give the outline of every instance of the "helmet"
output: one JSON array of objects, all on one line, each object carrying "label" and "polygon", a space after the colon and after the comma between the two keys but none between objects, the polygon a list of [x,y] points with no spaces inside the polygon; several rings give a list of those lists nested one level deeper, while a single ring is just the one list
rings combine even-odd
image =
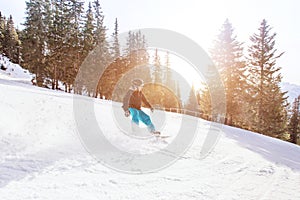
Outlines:
[{"label": "helmet", "polygon": [[134,79],[133,81],[132,79],[132,84],[137,87],[140,87],[144,85],[144,81],[141,79]]}]

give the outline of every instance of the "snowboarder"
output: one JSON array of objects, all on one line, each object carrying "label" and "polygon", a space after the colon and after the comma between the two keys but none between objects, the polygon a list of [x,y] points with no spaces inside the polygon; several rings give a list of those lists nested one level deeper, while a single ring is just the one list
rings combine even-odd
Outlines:
[{"label": "snowboarder", "polygon": [[160,133],[161,132],[155,130],[155,127],[150,118],[145,112],[141,110],[142,101],[147,107],[151,108],[150,109],[152,113],[154,110],[153,108],[147,100],[141,90],[143,89],[144,83],[142,79],[135,79],[133,80],[132,81],[132,85],[129,89],[123,100],[123,104],[122,108],[124,109],[126,118],[127,117],[132,116],[133,128],[136,124],[138,126],[140,121],[142,121],[147,127],[150,133],[154,134],[155,135],[159,135]]}]

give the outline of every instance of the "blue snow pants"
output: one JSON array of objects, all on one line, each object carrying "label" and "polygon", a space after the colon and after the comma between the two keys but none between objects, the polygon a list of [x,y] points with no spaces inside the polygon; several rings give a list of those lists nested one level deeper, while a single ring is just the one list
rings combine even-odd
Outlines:
[{"label": "blue snow pants", "polygon": [[140,110],[133,108],[129,108],[130,113],[132,117],[132,121],[138,125],[140,120],[141,121],[142,121],[147,127],[150,132],[154,132],[155,130],[155,128],[150,118],[146,113],[141,110]]}]

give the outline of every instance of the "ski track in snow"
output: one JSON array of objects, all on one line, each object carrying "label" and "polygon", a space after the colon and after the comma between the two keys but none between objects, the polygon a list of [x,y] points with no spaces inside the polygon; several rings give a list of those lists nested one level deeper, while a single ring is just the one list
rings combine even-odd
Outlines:
[{"label": "ski track in snow", "polygon": [[[246,131],[224,126],[221,137],[212,152],[205,159],[199,159],[204,134],[209,128],[210,122],[199,119],[199,132],[191,147],[173,164],[159,171],[147,174],[133,175],[115,171],[103,165],[87,152],[83,146],[77,134],[73,116],[73,95],[47,90],[6,80],[0,80],[0,137],[0,199],[8,200],[51,199],[128,199],[132,200],[145,199],[171,200],[196,199],[225,199],[258,199],[262,200],[275,199],[300,199],[299,187],[300,183],[300,148],[294,145]],[[110,118],[105,116],[105,121],[101,124],[113,141],[125,148],[129,145],[134,145],[141,148],[141,152],[153,151],[165,144],[152,144],[143,148],[143,142],[140,143],[118,137],[121,133]],[[106,101],[94,100],[97,115],[102,116],[111,108],[111,103]],[[176,156],[173,152],[163,149],[160,153],[170,156]],[[172,114],[171,119],[174,124],[180,119],[179,115]]]}]

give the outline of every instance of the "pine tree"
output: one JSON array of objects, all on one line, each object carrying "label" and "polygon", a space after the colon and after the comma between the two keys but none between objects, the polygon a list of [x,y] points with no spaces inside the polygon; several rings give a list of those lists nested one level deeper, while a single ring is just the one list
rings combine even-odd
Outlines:
[{"label": "pine tree", "polygon": [[143,82],[151,82],[152,78],[151,77],[151,68],[149,64],[149,55],[147,49],[147,44],[146,39],[144,35],[143,36],[140,30],[134,34],[134,42],[136,46],[133,48],[135,49],[134,51],[136,58],[136,63],[131,66],[137,67],[136,68],[136,73],[135,71],[136,77],[139,77],[145,81]]},{"label": "pine tree", "polygon": [[[101,77],[100,81],[99,79],[98,87],[97,91],[99,91],[101,95],[101,96],[105,96],[106,99],[110,99],[114,98],[114,101],[120,101],[121,97],[119,88],[114,88],[117,83],[118,80],[120,80],[125,69],[126,61],[122,58],[121,57],[120,52],[120,48],[118,30],[118,25],[117,18],[115,22],[115,27],[114,31],[112,35],[112,40],[110,50],[110,55],[108,59],[111,60]],[[114,94],[111,93],[115,90],[114,89],[116,90]]]},{"label": "pine tree", "polygon": [[83,31],[83,44],[84,51],[83,53],[85,58],[91,50],[94,49],[95,45],[95,41],[93,37],[93,35],[95,28],[93,13],[92,8],[91,2],[89,2],[88,9],[86,13],[85,19],[85,23]]},{"label": "pine tree", "polygon": [[177,98],[180,102],[180,104],[179,108],[181,109],[183,107],[181,97],[181,92],[180,85],[179,81],[176,81],[175,84],[176,90],[176,94]]},{"label": "pine tree", "polygon": [[154,62],[153,60],[154,64],[153,64],[154,66],[154,83],[157,83],[162,84],[162,68],[159,53],[158,55],[158,51],[156,48],[154,56]]},{"label": "pine tree", "polygon": [[64,30],[65,25],[64,22],[64,14],[66,11],[64,1],[56,0],[52,2],[46,1],[50,6],[47,7],[47,11],[48,27],[49,30],[47,36],[47,64],[46,71],[47,75],[50,79],[52,89],[59,89],[59,81],[62,80],[63,74],[63,69],[64,45],[65,41],[64,39],[66,34]]},{"label": "pine tree", "polygon": [[[144,35],[142,35],[141,31],[135,32],[128,31],[127,43],[127,47],[124,50],[124,57],[126,57],[128,61],[127,66],[125,66],[129,69],[135,68],[141,66],[145,66],[149,64],[149,56],[147,50],[147,45],[146,40]],[[150,69],[147,69],[147,71],[142,71],[139,75],[144,74],[144,79],[148,81],[152,80],[151,79],[150,73]],[[134,74],[134,76],[139,76],[137,75],[139,74]],[[136,72],[138,73],[138,69]]]},{"label": "pine tree", "polygon": [[66,1],[62,0],[44,0],[43,3],[43,10],[42,21],[44,25],[45,33],[45,54],[44,52],[45,65],[43,69],[44,70],[45,78],[44,83],[45,87],[49,87],[50,84],[52,89],[61,89],[59,86],[59,81],[63,81],[64,77],[64,62],[68,58],[64,59],[66,52],[66,35],[69,30],[66,21],[67,5]]},{"label": "pine tree", "polygon": [[[169,91],[173,93],[178,99],[180,101],[180,97],[178,97],[177,94],[176,82],[173,77],[173,75],[171,67],[170,55],[168,51],[167,51],[165,55],[165,59],[164,60],[165,64],[161,66],[162,68],[162,84],[166,86],[164,87],[167,87]],[[165,104],[167,107],[168,108],[172,108],[173,103],[172,105],[171,103],[170,106],[168,102],[172,103],[171,102],[168,95],[165,95]],[[181,106],[181,102],[179,104],[177,108],[180,108]],[[180,96],[180,94],[178,95]]]},{"label": "pine tree", "polygon": [[129,62],[133,63],[133,54],[135,46],[134,35],[134,33],[133,33],[130,31],[129,30],[127,38],[126,47],[123,51],[124,56],[126,56],[129,61]]},{"label": "pine tree", "polygon": [[54,1],[50,0],[45,0],[44,3],[44,22],[47,26],[44,28],[48,31],[46,31],[46,48],[47,50],[45,56],[46,64],[45,68],[46,86],[51,85],[50,87],[53,89],[58,89],[58,63],[59,61],[58,56],[59,52],[57,51],[60,44],[58,40],[59,36],[59,31],[56,25],[56,21],[58,16],[56,6],[57,5]]},{"label": "pine tree", "polygon": [[[95,19],[96,23],[95,21],[96,26],[94,35],[95,39],[95,42],[97,50],[97,56],[98,56],[96,65],[93,65],[97,68],[91,70],[98,71],[104,71],[104,70],[107,66],[111,64],[112,60],[109,50],[109,45],[107,41],[106,34],[106,28],[104,24],[104,17],[101,6],[100,5],[99,0],[95,0],[93,3],[95,15],[94,14]],[[108,85],[111,85],[111,83],[98,83],[97,85],[96,91],[89,91],[93,93],[95,97],[97,97],[99,92]],[[89,80],[98,81],[100,74],[96,73],[95,75],[95,73],[91,75],[86,75]],[[90,90],[94,90],[94,82],[90,82],[87,87]]]},{"label": "pine tree", "polygon": [[3,51],[6,56],[11,59],[11,61],[15,63],[19,63],[20,59],[20,47],[21,43],[16,29],[15,28],[12,16],[10,14],[10,16],[7,21],[6,24],[4,32]]},{"label": "pine tree", "polygon": [[101,45],[105,43],[103,42],[106,42],[106,27],[104,25],[104,17],[103,13],[99,0],[94,0],[93,5],[94,9],[94,13],[96,24],[95,36],[95,40],[97,45]]},{"label": "pine tree", "polygon": [[135,32],[128,31],[127,43],[127,47],[124,50],[124,54],[128,59],[130,63],[130,65],[134,66],[139,65],[144,65],[148,64],[149,60],[149,56],[147,50],[147,44],[146,39],[144,35],[142,35],[141,31]]},{"label": "pine tree", "polygon": [[65,67],[64,76],[65,91],[70,92],[78,70],[80,65],[81,65],[82,59],[82,54],[83,50],[82,43],[82,22],[83,24],[82,16],[84,11],[83,8],[84,2],[81,0],[68,0],[67,3],[68,7],[67,8],[67,27],[64,28],[68,30],[69,30],[66,39],[66,49],[68,53],[66,53],[64,57],[65,63],[64,62]]},{"label": "pine tree", "polygon": [[200,94],[200,111],[205,119],[211,120],[214,121],[220,121],[220,119],[224,117],[225,113],[226,102],[225,101],[225,90],[221,81],[219,73],[215,70],[217,68],[213,65],[208,65],[205,71],[206,82],[205,83],[202,89],[201,88],[199,92]]},{"label": "pine tree", "polygon": [[246,78],[245,74],[246,68],[245,62],[243,60],[243,52],[242,43],[238,42],[236,38],[233,34],[233,29],[231,24],[227,18],[224,24],[220,34],[219,34],[212,51],[212,58],[214,62],[219,70],[221,74],[222,79],[224,83],[226,95],[226,114],[227,124],[237,126],[241,126],[243,120],[248,120],[241,118],[242,114],[245,110],[244,105],[245,105],[244,101],[246,85]]},{"label": "pine tree", "polygon": [[114,59],[114,60],[120,57],[121,55],[120,50],[120,46],[118,36],[119,38],[118,31],[119,33],[118,26],[118,21],[116,17],[115,22],[115,26],[114,31],[112,35],[113,39],[112,48],[112,56]]},{"label": "pine tree", "polygon": [[168,87],[173,91],[176,93],[175,82],[175,81],[172,76],[172,72],[171,68],[170,57],[169,52],[166,52],[165,59],[165,67],[164,65],[165,69],[165,76],[164,80],[167,87]]},{"label": "pine tree", "polygon": [[99,58],[105,65],[110,63],[111,57],[109,53],[109,45],[107,41],[106,28],[106,27],[104,24],[104,17],[101,6],[100,5],[99,0],[95,0],[94,3],[95,20],[96,25],[95,30],[94,36],[95,34],[95,40],[96,46],[101,47],[101,55],[99,55]]},{"label": "pine tree", "polygon": [[52,89],[59,89],[59,81],[63,82],[66,92],[70,92],[78,70],[83,58],[82,25],[83,1],[67,0],[46,0],[43,4],[43,21],[45,25],[46,34],[45,61],[46,66],[44,69],[47,77],[46,81],[52,83]]},{"label": "pine tree", "polygon": [[290,141],[295,144],[297,144],[297,139],[300,132],[300,112],[299,108],[300,104],[300,97],[299,95],[297,99],[296,97],[293,103],[291,116],[289,120],[288,128],[290,136]]},{"label": "pine tree", "polygon": [[0,53],[1,55],[4,51],[4,45],[3,47],[4,43],[4,37],[5,31],[6,27],[5,29],[6,24],[6,20],[4,16],[3,17],[1,11],[0,13]]},{"label": "pine tree", "polygon": [[136,38],[136,45],[137,45],[136,49],[138,50],[137,52],[138,62],[140,65],[144,65],[149,64],[149,55],[147,49],[147,44],[146,39],[144,34],[143,36],[140,30],[136,33],[135,40]]},{"label": "pine tree", "polygon": [[287,121],[287,113],[286,115],[287,102],[285,96],[286,92],[281,92],[280,88],[280,84],[282,77],[280,73],[281,68],[276,66],[276,60],[281,57],[283,53],[276,55],[277,49],[275,49],[275,39],[276,33],[270,34],[271,29],[266,20],[262,20],[259,30],[259,33],[250,37],[252,44],[249,48],[249,59],[248,57],[250,80],[253,88],[249,89],[252,98],[250,103],[253,110],[253,117],[248,119],[251,120],[252,129],[257,132],[271,136],[280,137],[285,132]]},{"label": "pine tree", "polygon": [[35,74],[36,84],[39,86],[43,86],[45,77],[45,66],[46,34],[47,32],[46,25],[43,20],[44,18],[44,2],[39,0],[31,0],[26,2],[26,17],[24,25],[24,29],[22,34],[23,36],[23,44],[22,53],[24,62],[23,66],[28,69]]},{"label": "pine tree", "polygon": [[[94,49],[96,45],[94,34],[96,26],[95,23],[94,15],[91,2],[89,2],[87,11],[86,12],[84,19],[84,24],[82,32],[83,41],[82,48],[82,52],[81,61],[85,61],[84,60],[88,55]],[[78,80],[76,84],[76,88],[74,88],[74,92],[81,95],[84,89],[84,82],[85,82],[85,86],[89,84],[88,83],[83,80]],[[81,79],[85,79],[94,73],[94,68],[90,67],[89,67],[84,70],[86,72],[84,73],[86,77]],[[88,94],[90,97],[93,92],[92,89],[88,90]]]},{"label": "pine tree", "polygon": [[211,98],[208,86],[206,84],[202,84],[205,86],[200,90],[200,103],[199,110],[200,108],[201,117],[207,120],[211,120],[212,111]]},{"label": "pine tree", "polygon": [[185,110],[186,109],[189,111],[197,112],[199,111],[198,106],[197,98],[196,97],[196,93],[194,85],[192,85],[190,92],[189,97],[185,106]]}]

